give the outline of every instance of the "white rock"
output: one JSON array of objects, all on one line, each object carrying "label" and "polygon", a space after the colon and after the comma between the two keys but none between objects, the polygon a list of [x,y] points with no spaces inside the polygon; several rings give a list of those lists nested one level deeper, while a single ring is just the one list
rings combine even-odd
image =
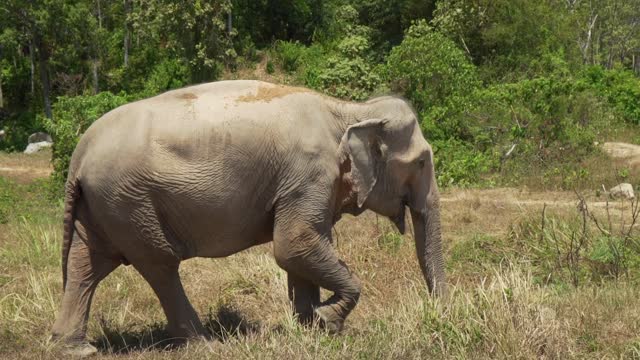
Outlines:
[{"label": "white rock", "polygon": [[614,187],[609,190],[610,196],[615,199],[634,199],[635,197],[634,190],[632,185],[628,183],[622,183]]},{"label": "white rock", "polygon": [[38,132],[31,134],[28,138],[28,144],[43,142],[51,142],[53,141],[50,135],[44,132]]},{"label": "white rock", "polygon": [[45,148],[51,147],[54,143],[47,141],[42,141],[40,142],[32,143],[28,144],[28,145],[24,152],[26,154],[33,154]]}]

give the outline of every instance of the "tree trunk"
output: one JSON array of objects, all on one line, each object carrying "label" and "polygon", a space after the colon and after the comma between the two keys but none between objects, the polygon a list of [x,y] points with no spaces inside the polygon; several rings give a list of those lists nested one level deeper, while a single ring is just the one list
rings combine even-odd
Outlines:
[{"label": "tree trunk", "polygon": [[98,94],[99,93],[98,64],[99,63],[98,59],[94,59],[92,62],[92,70],[93,84],[93,88],[94,94]]},{"label": "tree trunk", "polygon": [[34,52],[33,39],[30,39],[29,42],[30,64],[30,89],[32,98],[35,94],[35,63]]},{"label": "tree trunk", "polygon": [[99,29],[102,29],[102,18],[101,5],[101,1],[99,0],[97,0],[97,9],[98,23]]},{"label": "tree trunk", "polygon": [[0,109],[4,108],[3,94],[2,89],[2,79],[0,76]]},{"label": "tree trunk", "polygon": [[131,42],[130,37],[131,37],[130,30],[129,21],[128,17],[131,11],[131,0],[124,0],[125,23],[125,27],[124,42],[123,46],[124,48],[124,67],[127,67],[129,63],[129,51]]},{"label": "tree trunk", "polygon": [[49,55],[45,45],[39,35],[36,34],[35,41],[35,45],[38,50],[38,59],[40,75],[42,85],[44,108],[45,114],[50,120],[52,117],[52,113],[50,95],[50,82],[48,70],[48,61]]}]

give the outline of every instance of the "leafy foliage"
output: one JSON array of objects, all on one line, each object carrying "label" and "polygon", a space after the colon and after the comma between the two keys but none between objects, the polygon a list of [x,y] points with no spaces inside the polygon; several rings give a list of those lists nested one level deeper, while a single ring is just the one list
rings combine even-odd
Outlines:
[{"label": "leafy foliage", "polygon": [[111,110],[132,100],[131,98],[123,94],[118,95],[107,92],[103,92],[93,96],[60,97],[54,105],[54,120],[44,119],[45,127],[52,137],[54,141],[53,152],[54,180],[61,185],[66,179],[71,157],[81,135],[91,124],[101,116]]},{"label": "leafy foliage", "polygon": [[392,50],[388,59],[388,76],[390,81],[396,83],[397,88],[403,92],[414,104],[419,111],[426,110],[436,114],[446,115],[448,109],[444,107],[454,107],[465,102],[461,99],[472,93],[480,85],[473,65],[468,60],[460,49],[450,40],[436,31],[425,22],[421,21],[409,28],[403,42]]},{"label": "leafy foliage", "polygon": [[625,120],[636,125],[640,125],[640,81],[631,71],[616,69],[611,71],[607,71],[601,67],[597,66],[585,69],[582,79],[585,85],[596,91],[610,103],[619,113]]},{"label": "leafy foliage", "polygon": [[336,9],[336,26],[333,30],[336,38],[325,62],[317,65],[317,67],[308,69],[306,80],[307,85],[337,97],[355,100],[364,100],[375,90],[382,79],[373,71],[370,59],[371,44],[370,39],[371,29],[358,23],[358,13],[354,7],[347,5]]},{"label": "leafy foliage", "polygon": [[[543,174],[543,184],[571,188],[590,176],[579,164],[597,155],[593,142],[610,139],[623,126],[632,132],[640,125],[640,26],[636,26],[639,0],[548,1],[494,0],[391,0],[293,0],[206,0],[190,2],[171,0],[126,0],[117,2],[68,0],[28,3],[23,0],[6,0],[0,6],[0,126],[8,132],[0,148],[11,151],[24,149],[28,135],[45,127],[54,130],[63,142],[54,153],[57,177],[71,153],[74,140],[94,115],[78,116],[84,105],[87,113],[101,113],[125,100],[110,102],[108,96],[133,99],[200,82],[236,77],[235,70],[254,67],[266,55],[266,73],[279,79],[283,70],[285,81],[307,86],[343,99],[359,100],[390,91],[402,94],[416,106],[423,131],[437,152],[438,178],[443,184],[472,185],[482,182],[514,182],[533,167]],[[100,95],[105,91],[118,95]]]}]

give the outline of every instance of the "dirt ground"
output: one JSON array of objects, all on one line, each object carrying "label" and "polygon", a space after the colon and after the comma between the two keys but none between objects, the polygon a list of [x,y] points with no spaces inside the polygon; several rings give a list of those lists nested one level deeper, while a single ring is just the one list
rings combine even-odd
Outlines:
[{"label": "dirt ground", "polygon": [[4,177],[20,183],[29,183],[36,179],[46,177],[50,175],[52,171],[51,160],[51,149],[46,149],[42,151],[31,155],[19,153],[8,154],[0,151],[0,177]]}]

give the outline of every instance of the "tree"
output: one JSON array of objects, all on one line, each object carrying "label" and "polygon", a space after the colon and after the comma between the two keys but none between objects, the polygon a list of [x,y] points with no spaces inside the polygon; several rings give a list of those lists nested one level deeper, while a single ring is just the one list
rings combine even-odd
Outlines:
[{"label": "tree", "polygon": [[483,67],[484,79],[511,80],[523,77],[529,77],[541,72],[557,71],[558,64],[562,68],[570,65],[574,58],[575,28],[569,24],[565,3],[558,0],[535,1],[523,0],[454,0],[438,2],[433,21],[434,26],[441,32],[460,44],[466,51],[469,57],[478,65],[488,65]]}]

